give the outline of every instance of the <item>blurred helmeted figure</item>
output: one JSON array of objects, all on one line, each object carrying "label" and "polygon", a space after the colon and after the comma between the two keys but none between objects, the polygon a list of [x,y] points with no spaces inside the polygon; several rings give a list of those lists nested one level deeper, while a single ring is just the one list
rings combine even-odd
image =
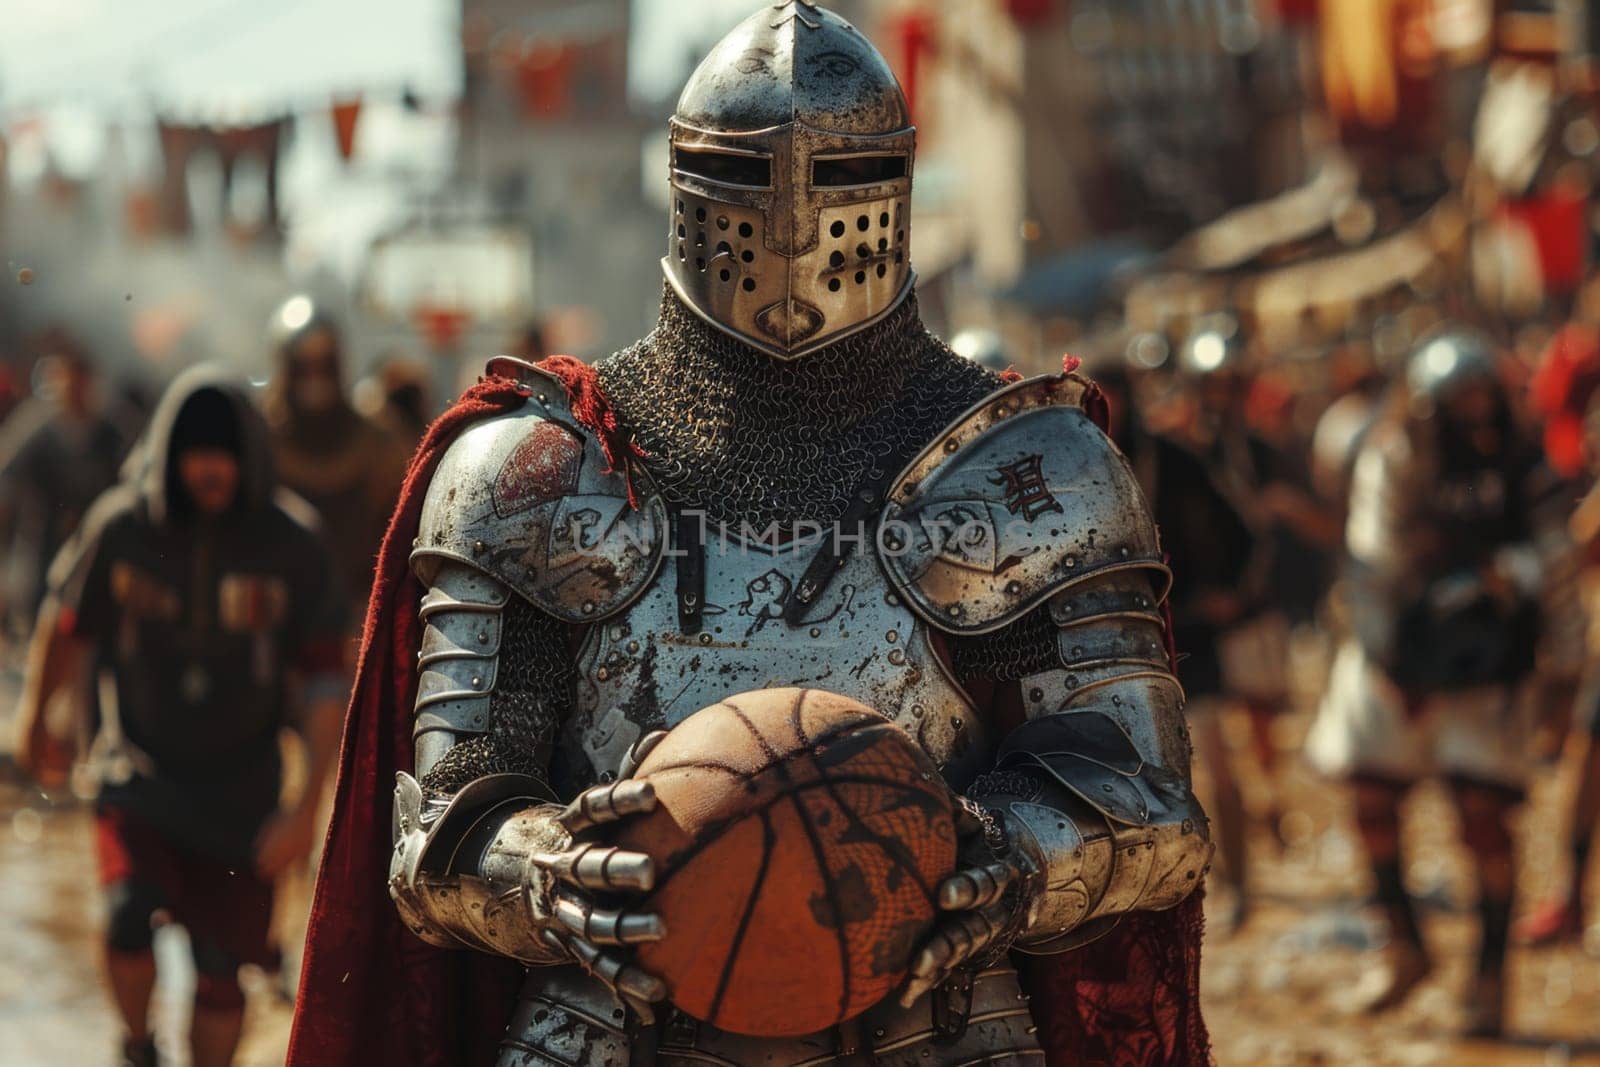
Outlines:
[{"label": "blurred helmeted figure", "polygon": [[121,426],[106,414],[97,386],[97,373],[86,352],[67,335],[58,331],[48,334],[36,376],[42,387],[40,396],[16,410],[0,428],[0,542],[4,547],[3,579],[0,583],[0,610],[10,627],[26,632],[42,597],[49,563],[82,518],[95,498],[114,483],[129,441]]},{"label": "blurred helmeted figure", "polygon": [[[191,1042],[196,1067],[226,1067],[238,1039],[244,1002],[236,971],[245,963],[268,964],[273,876],[309,852],[320,783],[331,763],[343,697],[343,604],[333,592],[330,562],[305,503],[275,491],[265,426],[242,390],[203,366],[185,374],[169,389],[147,432],[139,475],[101,495],[51,570],[51,593],[39,616],[21,708],[19,763],[44,783],[59,781],[71,756],[42,715],[46,703],[86,682],[90,667],[105,666],[115,700],[103,710],[96,843],[108,910],[104,952],[111,991],[128,1032],[124,1064],[155,1064],[147,1016],[155,979],[152,928],[165,918],[187,928],[198,975]],[[302,801],[280,811],[279,732],[293,727],[305,738],[311,764]]]},{"label": "blurred helmeted figure", "polygon": [[309,501],[321,516],[337,568],[337,576],[358,613],[364,607],[375,555],[406,466],[406,445],[376,423],[357,412],[346,395],[346,371],[340,331],[334,319],[305,295],[292,296],[275,312],[268,329],[277,363],[265,405],[274,457],[282,484]]},{"label": "blurred helmeted figure", "polygon": [[1346,535],[1353,636],[1339,652],[1306,751],[1314,766],[1355,784],[1358,824],[1392,933],[1389,981],[1372,991],[1372,1010],[1396,1006],[1432,968],[1414,910],[1403,884],[1398,809],[1407,788],[1424,777],[1442,775],[1451,787],[1478,878],[1482,946],[1466,1006],[1471,1033],[1497,1035],[1502,1027],[1505,955],[1513,891],[1513,850],[1508,818],[1526,786],[1528,740],[1517,691],[1533,665],[1541,566],[1531,516],[1546,486],[1537,448],[1516,426],[1490,341],[1468,329],[1451,327],[1422,341],[1409,362],[1404,393],[1372,429],[1355,462]]},{"label": "blurred helmeted figure", "polygon": [[[651,336],[591,369],[559,357],[537,365],[501,359],[463,405],[489,408],[413,467],[426,498],[392,534],[384,558],[405,547],[414,575],[369,627],[402,662],[419,651],[419,679],[384,689],[370,718],[360,694],[348,737],[384,736],[414,715],[412,759],[399,768],[389,886],[399,912],[371,941],[395,945],[402,926],[432,945],[517,960],[530,967],[520,996],[478,1041],[501,1039],[500,1064],[873,1062],[935,1065],[1115,1059],[1136,1048],[1152,1062],[1198,1065],[1206,1059],[1194,985],[1199,949],[1191,896],[1211,858],[1207,821],[1190,792],[1188,739],[1160,615],[1169,572],[1133,473],[1091,418],[1099,393],[1067,373],[1008,384],[932,337],[920,319],[908,249],[914,133],[906,101],[885,60],[852,25],[807,0],[765,4],[714,48],[684,90],[671,125],[671,215],[660,320]],[[963,810],[960,869],[934,891],[942,916],[921,944],[878,942],[886,967],[911,969],[904,988],[836,1029],[787,1037],[733,1035],[666,1006],[666,983],[643,968],[629,946],[671,935],[643,899],[658,874],[646,854],[608,850],[596,866],[571,835],[651,810],[650,785],[629,779],[656,732],[740,691],[785,685],[828,689],[867,703],[900,725],[933,759]],[[312,931],[294,1063],[340,1062],[351,1041],[339,1006],[379,1002],[373,973],[388,958],[342,928],[366,882],[333,896],[373,836],[332,837]],[[338,800],[354,812],[388,785],[355,776]],[[970,542],[932,531],[953,525],[977,529]],[[808,540],[796,524],[837,532]]]}]

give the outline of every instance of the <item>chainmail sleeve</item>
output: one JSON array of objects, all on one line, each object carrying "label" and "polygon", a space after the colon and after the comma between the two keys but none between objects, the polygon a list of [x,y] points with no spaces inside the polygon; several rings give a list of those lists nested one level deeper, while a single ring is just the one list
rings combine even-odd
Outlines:
[{"label": "chainmail sleeve", "polygon": [[504,610],[497,682],[488,702],[489,727],[486,733],[455,742],[420,779],[426,796],[431,800],[447,799],[475,780],[491,775],[518,774],[549,782],[548,764],[553,743],[570,704],[575,668],[569,653],[565,626],[519,597],[512,597]]}]

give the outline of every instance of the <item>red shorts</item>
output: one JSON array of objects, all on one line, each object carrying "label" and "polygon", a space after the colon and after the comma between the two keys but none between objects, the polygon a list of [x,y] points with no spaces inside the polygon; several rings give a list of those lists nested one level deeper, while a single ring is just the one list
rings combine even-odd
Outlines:
[{"label": "red shorts", "polygon": [[273,966],[277,959],[268,934],[273,912],[274,885],[250,868],[240,868],[170,843],[157,831],[116,808],[101,808],[97,813],[97,854],[102,887],[132,882],[154,892],[160,910],[187,931],[194,946],[221,953],[235,966],[246,964]]}]

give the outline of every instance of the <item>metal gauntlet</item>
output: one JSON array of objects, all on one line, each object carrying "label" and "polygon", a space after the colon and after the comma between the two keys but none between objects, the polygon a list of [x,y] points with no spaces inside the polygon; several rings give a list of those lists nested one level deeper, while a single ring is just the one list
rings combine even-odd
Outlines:
[{"label": "metal gauntlet", "polygon": [[1028,719],[1001,746],[995,771],[976,782],[970,795],[1000,814],[1007,831],[1034,870],[1032,899],[1018,948],[1043,953],[1066,950],[1124,912],[1173,908],[1200,883],[1212,854],[1207,819],[1190,790],[1188,734],[1182,719],[1183,694],[1170,668],[1149,576],[1133,570],[1104,576],[1060,593],[1050,604],[1062,666],[1022,680]]},{"label": "metal gauntlet", "polygon": [[561,852],[570,845],[570,835],[558,820],[564,809],[553,803],[539,781],[514,774],[483,777],[460,791],[437,818],[426,819],[422,788],[410,775],[400,774],[395,797],[395,844],[389,880],[390,893],[405,924],[426,942],[441,947],[468,947],[537,964],[564,962],[567,956],[544,939],[544,930],[555,929],[555,876],[533,858]]}]

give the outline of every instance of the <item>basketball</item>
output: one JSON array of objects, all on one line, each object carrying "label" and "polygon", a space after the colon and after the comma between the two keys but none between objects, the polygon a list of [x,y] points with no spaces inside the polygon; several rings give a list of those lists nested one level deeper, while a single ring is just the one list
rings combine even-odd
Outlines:
[{"label": "basketball", "polygon": [[951,798],[937,769],[906,734],[884,717],[850,698],[818,690],[776,689],[740,694],[696,713],[675,728],[643,762],[636,776],[653,784],[659,800],[657,811],[628,823],[615,844],[650,854],[656,862],[656,887],[640,907],[660,914],[666,925],[666,939],[638,948],[639,964],[666,981],[678,1009],[727,1031],[754,1036],[797,1036],[821,1031],[856,1016],[895,990],[907,977],[911,956],[936,919],[936,887],[956,866],[956,841]]}]

